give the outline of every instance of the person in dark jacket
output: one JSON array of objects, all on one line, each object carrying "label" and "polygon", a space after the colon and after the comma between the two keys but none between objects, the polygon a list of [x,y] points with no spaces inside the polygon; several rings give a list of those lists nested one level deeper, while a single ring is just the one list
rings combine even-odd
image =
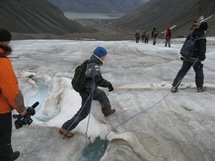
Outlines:
[{"label": "person in dark jacket", "polygon": [[157,38],[158,34],[158,33],[155,27],[154,26],[152,33],[151,31],[151,35],[153,39],[153,45],[157,44],[156,43]]},{"label": "person in dark jacket", "polygon": [[145,31],[143,31],[141,35],[142,41],[142,43],[145,42]]},{"label": "person in dark jacket", "polygon": [[145,44],[148,44],[149,34],[147,30],[145,32]]},{"label": "person in dark jacket", "polygon": [[25,105],[24,104],[24,99],[22,94],[20,90],[19,91],[18,81],[15,74],[11,63],[7,56],[11,54],[12,50],[10,46],[9,45],[10,42],[12,37],[10,32],[4,28],[0,28],[0,161],[12,161],[18,158],[20,154],[18,151],[13,152],[11,144],[12,126],[12,115],[11,111],[15,109],[15,110],[27,120],[24,121],[29,121],[26,119],[31,119],[28,116]]},{"label": "person in dark jacket", "polygon": [[65,122],[62,126],[59,131],[60,134],[64,134],[64,136],[68,137],[72,137],[74,134],[70,131],[74,129],[79,123],[81,121],[87,117],[90,112],[92,100],[96,100],[100,102],[102,112],[104,115],[106,117],[114,113],[115,109],[111,108],[111,105],[109,100],[106,94],[103,90],[99,89],[98,86],[106,88],[110,89],[109,90],[109,92],[114,90],[114,89],[111,83],[103,78],[101,73],[100,70],[100,66],[102,65],[107,53],[106,49],[104,47],[98,46],[94,51],[93,55],[92,55],[88,61],[87,68],[85,74],[88,81],[84,89],[79,92],[80,95],[82,99],[82,106],[76,114],[69,120]]},{"label": "person in dark jacket", "polygon": [[[197,92],[202,92],[206,90],[207,88],[203,86],[204,82],[204,78],[203,67],[202,61],[204,61],[206,57],[206,43],[205,32],[207,31],[208,27],[208,26],[207,22],[202,22],[199,27],[200,28],[195,28],[193,32],[191,33],[192,35],[192,37],[196,38],[203,37],[203,39],[197,40],[195,45],[194,56],[190,58],[184,57],[182,58],[183,62],[182,66],[175,78],[172,85],[171,91],[174,92],[178,92],[178,87],[180,84],[182,80],[192,66],[195,72],[195,83],[197,88]],[[188,35],[187,40],[192,38],[190,36],[190,35]]]}]

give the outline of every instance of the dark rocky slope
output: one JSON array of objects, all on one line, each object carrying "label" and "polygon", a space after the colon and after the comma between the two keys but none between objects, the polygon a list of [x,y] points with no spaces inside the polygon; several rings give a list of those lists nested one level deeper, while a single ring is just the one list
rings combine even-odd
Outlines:
[{"label": "dark rocky slope", "polygon": [[[183,37],[187,35],[192,24],[193,20],[194,20],[203,15],[206,17],[208,17],[215,14],[215,1],[207,0],[201,1],[203,0],[191,0],[187,1],[183,0],[152,0],[138,9],[116,20],[113,20],[112,23],[115,26],[120,28],[124,30],[131,30],[135,31],[138,29],[151,31],[154,26],[157,30],[161,32],[165,30],[168,25],[177,25],[177,27],[173,29],[174,37]],[[210,29],[208,31],[208,35],[215,36],[215,30],[212,29],[215,27],[215,18],[213,15],[208,21]]]},{"label": "dark rocky slope", "polygon": [[64,16],[63,12],[58,8],[49,2],[45,0],[1,0],[0,3],[0,27],[4,27],[11,31],[11,32],[22,33],[34,34],[36,33],[57,34],[80,33],[88,32],[92,32],[95,30],[94,29],[87,27],[85,27],[74,21],[70,20]]},{"label": "dark rocky slope", "polygon": [[131,11],[139,7],[144,4],[144,1],[142,0],[48,0],[51,2],[56,5],[63,11],[67,11],[84,12],[90,12],[97,13],[95,12],[101,13],[99,12],[106,13],[116,13],[114,12],[126,13]]}]

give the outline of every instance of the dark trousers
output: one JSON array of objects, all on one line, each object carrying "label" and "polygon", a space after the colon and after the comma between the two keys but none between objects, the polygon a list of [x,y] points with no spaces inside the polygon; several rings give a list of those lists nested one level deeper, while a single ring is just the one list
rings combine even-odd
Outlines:
[{"label": "dark trousers", "polygon": [[173,82],[172,86],[177,87],[179,86],[182,80],[191,67],[192,65],[195,72],[195,81],[196,87],[202,87],[204,82],[203,66],[204,65],[200,63],[202,62],[198,60],[198,61],[195,62],[195,64],[191,62],[183,61],[182,67],[181,68],[175,78]]},{"label": "dark trousers", "polygon": [[165,46],[166,48],[168,44],[168,47],[171,47],[170,43],[170,39],[171,38],[167,37],[165,42]]},{"label": "dark trousers", "polygon": [[148,38],[145,38],[145,44],[148,44]]},{"label": "dark trousers", "polygon": [[12,127],[12,118],[11,113],[7,113],[5,114],[0,114],[0,161],[7,161],[9,156],[13,151],[12,150],[11,143]]},{"label": "dark trousers", "polygon": [[87,117],[90,112],[92,100],[96,100],[100,102],[101,108],[103,113],[107,112],[111,107],[110,102],[106,94],[103,90],[96,88],[94,92],[95,93],[92,93],[84,91],[84,90],[79,93],[82,99],[82,106],[79,110],[71,119],[64,123],[62,127],[66,129],[73,130],[79,123],[81,121]]},{"label": "dark trousers", "polygon": [[156,39],[158,39],[153,37],[153,45],[157,44],[156,43]]}]

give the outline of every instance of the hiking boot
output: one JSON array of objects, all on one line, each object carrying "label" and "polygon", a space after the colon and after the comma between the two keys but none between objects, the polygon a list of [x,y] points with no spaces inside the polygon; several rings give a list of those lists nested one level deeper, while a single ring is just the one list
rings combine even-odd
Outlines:
[{"label": "hiking boot", "polygon": [[171,90],[172,93],[174,93],[178,92],[178,88],[176,87],[172,87]]},{"label": "hiking boot", "polygon": [[70,138],[74,136],[74,134],[68,130],[64,129],[65,128],[60,128],[59,131],[60,134],[65,136],[66,137]]},{"label": "hiking boot", "polygon": [[106,117],[112,114],[117,110],[114,109],[108,109],[104,114],[105,118]]},{"label": "hiking boot", "polygon": [[20,155],[20,152],[18,151],[17,151],[13,152],[13,153],[9,155],[9,161],[13,161],[17,159]]},{"label": "hiking boot", "polygon": [[197,87],[197,92],[202,92],[206,90],[208,88],[206,87]]}]

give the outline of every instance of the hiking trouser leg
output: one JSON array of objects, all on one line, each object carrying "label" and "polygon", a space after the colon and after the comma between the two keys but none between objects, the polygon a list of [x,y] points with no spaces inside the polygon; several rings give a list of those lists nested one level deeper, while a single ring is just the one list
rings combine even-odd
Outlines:
[{"label": "hiking trouser leg", "polygon": [[157,44],[156,43],[156,38],[153,38],[153,45]]},{"label": "hiking trouser leg", "polygon": [[18,151],[14,152],[13,152],[11,144],[7,144],[9,145],[0,145],[0,161],[13,161],[19,157],[20,155],[20,153]]},{"label": "hiking trouser leg", "polygon": [[1,123],[0,130],[0,145],[4,145],[11,144],[12,127],[12,118],[11,113],[7,113],[5,114],[0,114],[0,125]]},{"label": "hiking trouser leg", "polygon": [[[13,152],[12,150],[11,143],[12,127],[12,118],[11,113],[8,113],[4,114],[0,114],[0,125],[1,123],[0,130],[0,160],[4,160],[7,161],[9,157],[9,155]],[[3,158],[5,159],[2,159]]]},{"label": "hiking trouser leg", "polygon": [[91,106],[92,98],[90,94],[90,93],[82,91],[81,93],[80,91],[80,95],[82,98],[82,106],[76,114],[69,120],[65,122],[62,126],[65,130],[66,129],[73,130],[79,123],[81,121],[87,117],[90,112]]},{"label": "hiking trouser leg", "polygon": [[180,84],[182,80],[191,67],[192,65],[192,63],[185,61],[184,60],[181,68],[177,74],[173,82],[172,86],[178,88],[178,87]]},{"label": "hiking trouser leg", "polygon": [[170,38],[168,36],[165,40],[165,47],[167,47],[167,44],[169,48],[170,46]]},{"label": "hiking trouser leg", "polygon": [[195,72],[195,79],[196,87],[203,87],[204,79],[203,68],[203,64],[201,64],[201,61],[197,61],[194,65],[193,68]]},{"label": "hiking trouser leg", "polygon": [[168,43],[168,39],[166,37],[165,42],[165,47],[166,47]]},{"label": "hiking trouser leg", "polygon": [[171,47],[170,42],[170,38],[168,38],[168,46]]},{"label": "hiking trouser leg", "polygon": [[94,98],[92,99],[99,101],[99,102],[101,106],[102,112],[103,114],[111,108],[111,105],[109,100],[106,94],[103,90],[97,88],[94,93]]}]

